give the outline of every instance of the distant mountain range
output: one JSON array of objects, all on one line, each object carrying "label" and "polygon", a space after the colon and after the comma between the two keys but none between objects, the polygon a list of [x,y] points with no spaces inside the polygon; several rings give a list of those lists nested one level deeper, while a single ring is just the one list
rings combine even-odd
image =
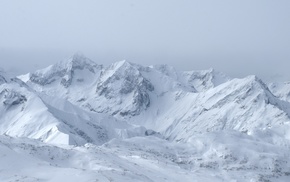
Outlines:
[{"label": "distant mountain range", "polygon": [[[178,71],[167,65],[159,65],[146,67],[125,61],[120,61],[108,66],[100,65],[77,53],[69,59],[40,70],[10,79],[4,72],[0,70],[0,135],[0,155],[6,156],[0,162],[0,181],[61,181],[65,179],[71,181],[218,181],[290,181],[290,84],[273,83],[268,85],[256,76],[249,76],[241,79],[231,78],[213,69],[198,71]],[[9,167],[4,167],[15,160],[20,163]],[[61,171],[55,176],[51,176],[55,170]],[[25,170],[26,163],[29,170]],[[44,174],[46,170],[51,172]]]}]

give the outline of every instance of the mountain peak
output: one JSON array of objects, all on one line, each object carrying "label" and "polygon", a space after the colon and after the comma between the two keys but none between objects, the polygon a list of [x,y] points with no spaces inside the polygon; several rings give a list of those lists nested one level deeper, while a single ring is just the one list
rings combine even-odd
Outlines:
[{"label": "mountain peak", "polygon": [[97,66],[97,64],[82,54],[80,53],[75,53],[75,54],[71,56],[71,57],[64,61],[62,61],[58,63],[54,66],[56,68],[69,70],[78,69],[82,69],[86,68],[91,71],[93,70],[89,68],[91,68]]},{"label": "mountain peak", "polygon": [[61,78],[61,84],[67,87],[71,84],[72,78],[74,77],[76,69],[77,70],[87,70],[92,73],[95,74],[97,70],[101,70],[102,66],[98,65],[82,54],[78,53],[76,53],[68,59],[66,60],[50,66],[46,68],[39,70],[35,72],[30,75],[30,80],[41,85],[44,85],[49,84],[53,82],[59,78]]},{"label": "mountain peak", "polygon": [[119,61],[112,64],[111,67],[112,68],[116,70],[122,67],[127,68],[131,67],[133,64],[132,63],[125,60],[121,60],[123,61]]},{"label": "mountain peak", "polygon": [[111,78],[114,75],[118,77],[120,76],[129,75],[127,74],[132,75],[133,73],[135,74],[139,74],[138,68],[134,66],[133,63],[131,63],[125,60],[123,60],[121,61],[115,62],[105,69],[101,77],[101,80],[104,81]]},{"label": "mountain peak", "polygon": [[[154,87],[150,81],[145,78],[139,70],[141,66],[123,60],[112,64],[102,72],[98,83],[97,84],[96,93],[98,93],[98,96],[107,99],[105,100],[111,102],[117,99],[117,102],[122,105],[114,114],[119,114],[123,116],[130,115],[132,116],[140,114],[141,111],[147,109],[150,104],[149,92],[153,92]],[[116,106],[116,102],[114,102],[105,110],[110,110]]]},{"label": "mountain peak", "polygon": [[232,79],[230,79],[230,78],[223,73],[215,70],[216,69],[211,68],[206,70],[202,70],[194,71],[196,70],[184,72],[185,76],[186,75],[188,82],[194,86],[199,92],[201,91],[205,91],[211,88],[213,88],[226,82]]},{"label": "mountain peak", "polygon": [[249,75],[251,76],[247,76],[245,79],[252,83],[258,83],[262,89],[263,89],[270,92],[269,88],[268,87],[258,76],[254,75]]},{"label": "mountain peak", "polygon": [[250,75],[243,78],[237,78],[230,81],[225,84],[223,84],[223,87],[227,87],[229,86],[228,90],[232,89],[231,88],[235,90],[245,90],[250,91],[252,90],[266,92],[270,92],[266,84],[259,78],[255,75]]},{"label": "mountain peak", "polygon": [[74,63],[88,63],[95,64],[95,63],[84,55],[85,54],[80,53],[76,53],[70,57],[69,60]]}]

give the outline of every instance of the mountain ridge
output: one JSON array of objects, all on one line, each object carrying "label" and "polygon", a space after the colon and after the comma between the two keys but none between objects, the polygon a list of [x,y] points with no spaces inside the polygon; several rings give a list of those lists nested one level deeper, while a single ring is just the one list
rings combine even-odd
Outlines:
[{"label": "mountain ridge", "polygon": [[[183,112],[196,113],[186,120],[194,121],[205,111],[217,108],[227,108],[231,105],[237,108],[237,113],[244,112],[241,108],[250,104],[256,107],[246,111],[253,112],[263,106],[264,108],[272,107],[277,108],[277,112],[281,112],[285,115],[289,116],[289,104],[281,100],[274,96],[266,84],[256,76],[249,76],[242,79],[232,79],[223,74],[212,69],[200,71],[196,71],[178,72],[172,67],[165,65],[161,65],[145,67],[132,63],[123,60],[102,68],[99,75],[94,74],[92,84],[84,90],[77,91],[84,95],[77,100],[69,100],[74,104],[82,107],[87,110],[99,113],[106,113],[114,116],[119,119],[124,119],[135,124],[141,125],[160,132],[167,132],[170,127],[164,130],[164,121],[160,122],[161,128],[155,129],[156,124],[148,125],[146,119],[138,116],[143,115],[151,115],[157,120],[167,120],[165,115],[156,117],[149,108],[156,103],[168,104],[174,106],[167,108],[174,113],[178,112],[178,115],[189,115]],[[177,103],[183,104],[188,102],[186,100],[192,101],[192,103],[197,102],[201,107],[189,104],[184,109],[184,111],[179,111]],[[73,98],[76,94],[69,87],[62,91],[67,98]],[[57,96],[53,94],[59,91],[47,92],[45,86],[40,90],[51,96]],[[220,125],[218,121],[217,116],[206,114],[206,117],[211,117],[216,118],[215,124]],[[229,119],[227,115],[223,115],[222,118],[226,118],[225,122],[233,122],[233,118]],[[39,87],[32,82],[26,82],[32,87]],[[184,117],[179,117],[177,123],[183,122]],[[157,106],[153,109],[160,111],[162,106]],[[229,102],[237,102],[235,106]],[[261,108],[261,112],[266,112],[265,109]],[[217,102],[213,105],[210,105],[211,102]],[[272,123],[278,122],[276,118]],[[262,118],[257,120],[262,123]],[[135,116],[139,122],[135,122]],[[188,110],[193,107],[192,112]],[[74,83],[78,86],[78,81]],[[243,101],[243,105],[238,103]],[[289,120],[289,117],[283,118]],[[250,118],[244,118],[245,121]],[[71,87],[76,88],[73,84]],[[264,118],[261,113],[260,117]],[[170,118],[178,118],[174,116]]]},{"label": "mountain ridge", "polygon": [[[26,162],[28,157],[32,162],[27,162],[31,170],[41,162],[42,166],[35,174],[28,170],[22,172],[19,177],[17,167],[6,169],[0,163],[0,169],[4,168],[4,178],[0,176],[5,181],[29,179],[55,181],[70,178],[59,173],[54,179],[48,175],[43,175],[43,171],[56,170],[76,176],[69,181],[89,180],[146,181],[191,181],[195,178],[199,181],[289,181],[290,117],[290,104],[284,95],[276,95],[285,91],[266,84],[254,74],[243,78],[231,78],[213,69],[188,71],[178,71],[167,65],[144,66],[124,61],[120,61],[107,66],[97,64],[81,55],[74,55],[70,59],[43,69],[14,78],[0,85],[0,135],[0,152],[9,159],[15,158]],[[15,151],[19,151],[21,155],[15,154]],[[7,147],[10,140],[11,146]]]}]

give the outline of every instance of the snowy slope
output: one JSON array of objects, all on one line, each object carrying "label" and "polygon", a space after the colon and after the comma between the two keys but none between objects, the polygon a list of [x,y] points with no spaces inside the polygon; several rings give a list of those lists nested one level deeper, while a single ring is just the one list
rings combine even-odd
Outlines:
[{"label": "snowy slope", "polygon": [[281,139],[279,143],[274,144],[266,140],[270,137],[268,132],[259,133],[259,138],[232,131],[225,132],[213,132],[206,135],[198,135],[187,144],[170,142],[154,137],[139,137],[123,140],[115,139],[101,146],[97,146],[90,144],[81,147],[63,146],[54,146],[26,139],[16,139],[3,136],[0,136],[0,180],[4,182],[9,181],[44,181],[57,182],[65,180],[70,181],[134,181],[151,182],[168,181],[172,182],[179,181],[202,181],[206,182],[215,181],[237,181],[244,182],[251,181],[255,182],[262,181],[288,181],[290,178],[289,148],[290,144],[288,140]]},{"label": "snowy slope", "polygon": [[[62,97],[67,99],[75,105],[83,108],[88,111],[112,115],[116,118],[160,132],[165,137],[172,140],[185,141],[196,133],[229,129],[233,129],[238,131],[251,133],[253,129],[263,129],[277,125],[282,125],[289,122],[290,106],[288,102],[281,100],[273,95],[266,85],[260,79],[255,76],[251,76],[241,79],[231,79],[223,74],[212,69],[200,71],[189,71],[185,72],[177,71],[172,67],[165,65],[159,65],[147,67],[124,61],[117,62],[107,67],[98,65],[83,56],[76,55],[64,63],[63,62],[21,77],[27,84],[38,92],[41,92],[53,97]],[[59,74],[59,70],[68,70],[71,75],[70,84],[62,85],[65,73]],[[83,82],[76,81],[82,77]],[[78,66],[72,66],[76,61]],[[35,80],[46,80],[40,82]]]},{"label": "snowy slope", "polygon": [[173,140],[187,140],[189,137],[201,132],[215,131],[227,129],[233,129],[238,131],[251,133],[252,130],[269,128],[276,125],[282,125],[289,122],[289,110],[290,106],[288,102],[282,101],[272,95],[265,85],[256,76],[250,76],[243,79],[234,79],[226,83],[204,92],[196,93],[181,92],[167,93],[157,101],[159,102],[154,103],[150,109],[139,116],[130,120],[134,123],[142,124],[148,128],[152,128]]},{"label": "snowy slope", "polygon": [[[24,160],[27,155],[37,162],[31,162],[31,169],[35,169],[36,164],[41,163],[45,167],[35,174],[24,171],[19,179],[26,175],[31,179],[58,181],[70,178],[63,176],[60,171],[55,178],[40,173],[46,169],[54,171],[56,167],[66,174],[77,175],[70,181],[82,179],[86,181],[96,180],[103,181],[247,181],[290,181],[289,141],[290,137],[290,104],[287,98],[287,86],[267,85],[254,75],[239,79],[233,79],[213,69],[197,71],[178,71],[167,65],[157,65],[146,67],[125,61],[117,62],[108,66],[98,65],[82,55],[74,55],[70,59],[37,71],[17,77],[23,80],[2,81],[0,85],[0,123],[1,134],[17,137],[33,138],[50,144],[25,139],[21,139],[23,143],[28,143],[36,148],[43,146],[50,150],[60,150],[66,155],[59,160],[44,159],[41,151],[31,154],[22,151],[18,138],[1,138],[9,144],[9,140],[16,145],[11,150],[21,151],[20,159]],[[15,180],[12,174],[17,170],[12,168],[5,172],[6,181]],[[51,152],[52,159],[58,158],[58,152]],[[28,147],[28,151],[35,150]],[[66,144],[79,146],[74,147]]]},{"label": "snowy slope", "polygon": [[123,121],[118,121],[112,117],[94,113],[89,113],[73,105],[66,100],[59,98],[53,98],[43,94],[39,95],[26,86],[22,81],[15,79],[13,81],[0,85],[0,133],[16,137],[25,137],[37,139],[45,142],[75,145],[81,145],[87,143],[103,144],[113,138],[125,138],[135,136],[144,136],[147,130],[143,127],[138,127],[130,125]]}]

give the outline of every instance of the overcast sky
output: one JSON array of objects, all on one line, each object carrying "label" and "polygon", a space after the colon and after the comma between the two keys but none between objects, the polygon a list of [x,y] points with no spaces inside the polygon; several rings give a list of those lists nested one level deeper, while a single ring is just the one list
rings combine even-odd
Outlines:
[{"label": "overcast sky", "polygon": [[129,61],[145,65],[158,64],[169,64],[180,70],[187,70],[206,69],[212,67],[234,77],[240,77],[251,74],[255,74],[265,79],[272,77],[278,78],[282,75],[290,81],[290,0],[152,0],[0,0],[0,66],[7,70],[19,73],[26,72],[41,68],[64,59],[77,52],[81,52],[94,61],[105,65],[125,59]]}]

